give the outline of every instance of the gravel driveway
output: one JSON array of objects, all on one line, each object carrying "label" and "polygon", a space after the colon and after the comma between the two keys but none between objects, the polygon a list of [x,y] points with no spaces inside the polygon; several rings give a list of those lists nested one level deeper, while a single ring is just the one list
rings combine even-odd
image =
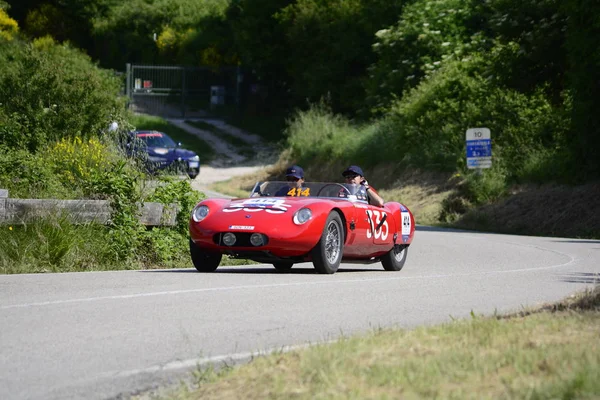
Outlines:
[{"label": "gravel driveway", "polygon": [[277,155],[273,147],[264,143],[260,137],[246,132],[236,127],[231,126],[220,120],[210,119],[196,119],[200,121],[211,124],[219,129],[247,143],[248,146],[256,150],[256,156],[251,159],[237,153],[234,147],[212,132],[197,128],[186,123],[181,119],[168,119],[169,122],[202,139],[212,146],[217,155],[209,165],[201,165],[201,172],[191,183],[192,188],[203,192],[212,197],[231,197],[207,189],[214,182],[224,181],[236,176],[247,175],[268,167],[276,161]]}]

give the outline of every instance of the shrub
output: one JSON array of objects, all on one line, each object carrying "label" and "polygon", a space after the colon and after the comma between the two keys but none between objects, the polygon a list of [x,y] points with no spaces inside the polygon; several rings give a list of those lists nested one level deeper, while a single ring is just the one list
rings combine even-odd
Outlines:
[{"label": "shrub", "polygon": [[491,129],[494,161],[510,171],[509,176],[515,177],[516,166],[521,165],[530,153],[543,148],[551,149],[559,145],[566,133],[560,128],[565,126],[562,113],[557,113],[541,91],[528,95],[494,85],[490,79],[484,78],[485,63],[477,56],[467,61],[455,61],[447,64],[402,99],[394,104],[373,139],[372,146],[388,152],[385,158],[400,157],[406,164],[449,171],[465,168],[465,130],[474,127],[487,127]]},{"label": "shrub", "polygon": [[32,154],[25,150],[9,150],[8,148],[0,146],[0,187],[9,190],[10,197],[17,198],[56,198],[60,199],[77,198],[81,196],[82,192],[64,187],[61,182],[55,174],[51,164],[41,155]]},{"label": "shrub", "polygon": [[3,239],[0,243],[0,273],[18,273],[79,271],[102,268],[110,264],[104,256],[105,252],[103,242],[105,227],[93,224],[83,225],[72,225],[65,216],[60,214],[53,218],[49,218],[32,221],[24,225],[0,225],[0,231]]},{"label": "shrub", "polygon": [[177,223],[176,231],[187,236],[189,220],[193,207],[206,197],[203,193],[192,190],[190,183],[186,180],[180,180],[166,177],[162,177],[162,185],[158,186],[152,195],[148,197],[148,201],[160,202],[166,205],[174,203],[178,206],[178,211],[176,219]]},{"label": "shrub", "polygon": [[111,120],[121,119],[124,112],[124,100],[119,97],[121,82],[111,72],[98,69],[85,54],[66,45],[59,45],[46,39],[38,43],[28,44],[0,43],[0,97],[2,104],[0,111],[0,144],[13,148],[25,149],[34,152],[45,147],[48,142],[77,137],[87,138],[102,135]]},{"label": "shrub", "polygon": [[96,138],[90,138],[86,140],[77,137],[73,139],[64,138],[50,147],[46,154],[46,158],[63,184],[73,187],[80,187],[84,186],[86,182],[91,181],[93,176],[99,172],[111,169],[116,158],[116,155],[113,156],[108,146],[102,143]]}]

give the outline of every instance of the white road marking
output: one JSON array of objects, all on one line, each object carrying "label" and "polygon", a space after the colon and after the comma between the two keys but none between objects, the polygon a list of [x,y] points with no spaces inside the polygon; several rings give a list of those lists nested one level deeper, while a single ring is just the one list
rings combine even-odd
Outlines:
[{"label": "white road marking", "polygon": [[89,302],[107,300],[135,298],[169,295],[237,290],[246,289],[259,289],[298,286],[303,286],[329,284],[368,282],[393,281],[421,279],[433,279],[470,276],[490,274],[496,274],[525,272],[549,269],[563,267],[574,263],[575,258],[569,255],[554,250],[546,249],[535,246],[527,246],[534,247],[560,254],[569,258],[568,262],[560,264],[542,267],[523,268],[506,270],[482,271],[458,274],[442,274],[413,276],[389,277],[358,279],[334,280],[326,280],[307,282],[282,283],[251,285],[225,286],[221,287],[177,290],[107,296],[58,300],[9,305],[0,306],[0,310],[19,308],[35,307],[64,304]]}]

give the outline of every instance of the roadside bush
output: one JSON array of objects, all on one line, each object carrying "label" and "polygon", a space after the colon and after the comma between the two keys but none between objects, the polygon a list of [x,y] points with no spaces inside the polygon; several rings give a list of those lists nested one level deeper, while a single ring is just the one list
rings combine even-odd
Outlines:
[{"label": "roadside bush", "polygon": [[0,40],[6,40],[10,41],[16,36],[19,30],[18,23],[14,19],[10,18],[6,12],[1,6],[2,4],[0,3]]},{"label": "roadside bush", "polygon": [[177,224],[176,229],[179,233],[187,235],[190,215],[192,210],[195,205],[206,197],[203,193],[196,191],[192,189],[188,180],[182,180],[166,177],[162,177],[162,184],[156,188],[153,194],[148,197],[147,201],[154,202],[159,202],[165,205],[176,203],[178,210],[176,218]]},{"label": "roadside bush", "polygon": [[124,111],[124,100],[119,97],[121,82],[111,72],[97,68],[86,55],[66,45],[59,45],[47,38],[31,44],[20,43],[16,44],[0,42],[0,97],[2,104],[0,111],[0,122],[3,122],[0,131],[0,145],[5,145],[11,148],[26,149],[33,152],[43,148],[48,142],[77,137],[87,138],[102,135],[111,120],[120,119]]},{"label": "roadside bush", "polygon": [[517,177],[516,170],[530,154],[544,148],[551,149],[560,146],[566,133],[561,127],[565,126],[562,113],[557,113],[541,91],[528,95],[494,85],[490,80],[481,76],[486,66],[478,55],[467,61],[457,61],[447,64],[416,88],[405,95],[403,99],[395,103],[374,136],[371,146],[387,152],[385,159],[399,159],[408,165],[448,171],[465,169],[465,129],[476,127],[489,127],[492,133],[493,152],[494,162],[507,169],[509,178]]},{"label": "roadside bush", "polygon": [[81,196],[82,192],[72,189],[67,188],[63,185],[55,174],[51,164],[41,155],[36,155],[24,150],[11,150],[4,146],[0,146],[0,188],[8,189],[10,197],[17,198],[55,198],[60,199],[77,198]]},{"label": "roadside bush", "polygon": [[417,86],[422,79],[441,68],[445,62],[463,57],[476,51],[480,51],[489,45],[486,38],[476,32],[478,27],[472,23],[475,11],[468,1],[461,0],[417,0],[407,5],[403,10],[397,23],[389,28],[380,30],[376,33],[375,42],[372,46],[378,60],[369,67],[369,78],[366,82],[367,98],[364,106],[377,113],[385,111],[393,100],[401,97],[404,91]]},{"label": "roadside bush", "polygon": [[356,152],[357,140],[361,134],[361,128],[352,125],[348,119],[339,115],[334,115],[326,105],[320,103],[312,105],[307,111],[298,111],[290,120],[285,133],[287,137],[287,143],[286,147],[290,149],[290,157],[300,163],[319,160],[324,161],[330,161],[339,159],[344,160]]},{"label": "roadside bush", "polygon": [[9,273],[63,272],[108,269],[111,263],[105,256],[103,241],[105,236],[106,228],[97,224],[79,225],[72,225],[64,215],[56,215],[56,217],[37,220],[23,225],[0,225],[0,235],[4,238],[0,242],[0,273]]},{"label": "roadside bush", "polygon": [[[72,139],[63,138],[58,142],[50,146],[44,157],[54,170],[57,176],[65,186],[76,188],[80,188],[93,179],[94,175],[112,168],[117,156],[112,154],[109,147],[96,138],[91,138],[84,140],[79,137]],[[93,193],[88,193],[88,195],[93,195]]]}]

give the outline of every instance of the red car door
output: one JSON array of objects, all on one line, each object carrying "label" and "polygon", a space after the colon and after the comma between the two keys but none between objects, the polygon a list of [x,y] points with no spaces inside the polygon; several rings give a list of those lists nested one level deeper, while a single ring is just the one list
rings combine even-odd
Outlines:
[{"label": "red car door", "polygon": [[351,208],[348,208],[344,210],[347,222],[347,231],[346,246],[344,250],[344,257],[363,257],[372,252],[373,242],[369,220],[368,209],[368,205],[361,203],[354,203]]},{"label": "red car door", "polygon": [[392,218],[391,212],[385,208],[369,205],[366,211],[369,222],[369,229],[366,236],[371,240],[371,243],[377,247],[381,246],[383,247],[388,246],[393,240],[392,238],[393,232],[390,232],[390,226],[394,226]]}]

